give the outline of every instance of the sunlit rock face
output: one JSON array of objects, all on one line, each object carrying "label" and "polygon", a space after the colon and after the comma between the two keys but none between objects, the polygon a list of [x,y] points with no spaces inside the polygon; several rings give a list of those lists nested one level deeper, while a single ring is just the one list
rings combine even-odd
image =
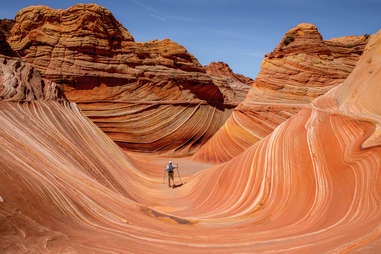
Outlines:
[{"label": "sunlit rock face", "polygon": [[133,157],[127,157],[116,144],[94,124],[84,116],[75,104],[54,100],[35,100],[27,102],[0,101],[0,249],[5,253],[230,253],[377,253],[381,248],[381,148],[377,133],[381,115],[379,104],[381,73],[381,32],[372,36],[364,54],[353,71],[343,83],[316,99],[292,117],[275,128],[273,132],[228,162],[186,176],[184,186],[169,190],[162,182],[162,164],[153,165],[148,158],[140,163]]},{"label": "sunlit rock face", "polygon": [[43,6],[34,6],[23,9],[17,15],[6,41],[22,60],[31,64],[42,73],[43,77],[61,85],[63,93],[69,101],[76,102],[82,111],[86,115],[116,142],[121,146],[129,150],[152,152],[165,152],[175,154],[185,154],[192,153],[218,130],[245,95],[240,89],[241,83],[226,77],[220,77],[208,75],[195,57],[188,53],[185,48],[168,39],[145,42],[135,42],[131,34],[113,16],[108,10],[95,4],[79,4],[65,10],[56,10]]},{"label": "sunlit rock face", "polygon": [[323,40],[315,25],[307,24],[301,24],[286,33],[274,51],[266,55],[262,63],[260,72],[253,83],[245,100],[237,106],[231,116],[224,125],[207,144],[194,156],[195,160],[223,162],[231,159],[273,131],[278,125],[303,108],[307,107],[311,101],[344,81],[354,68],[368,40],[369,35],[359,36],[349,36],[328,40]]}]

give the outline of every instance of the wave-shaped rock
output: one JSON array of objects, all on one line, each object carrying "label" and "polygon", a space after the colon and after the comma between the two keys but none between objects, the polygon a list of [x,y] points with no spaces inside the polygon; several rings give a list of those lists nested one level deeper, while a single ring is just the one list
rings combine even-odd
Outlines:
[{"label": "wave-shaped rock", "polygon": [[221,162],[227,161],[240,153],[273,131],[275,127],[303,108],[307,107],[311,101],[344,81],[347,76],[351,73],[363,51],[369,36],[349,36],[328,40],[323,40],[315,25],[307,24],[301,24],[286,33],[274,51],[266,55],[262,63],[260,72],[253,83],[245,100],[237,106],[231,116],[224,125],[206,145],[193,157],[198,160]]},{"label": "wave-shaped rock", "polygon": [[178,189],[169,189],[162,184],[160,163],[153,168],[147,160],[140,163],[124,154],[99,128],[85,117],[74,103],[36,100],[26,103],[0,101],[0,108],[0,223],[1,237],[0,248],[3,252],[17,253],[24,251],[43,253],[267,253],[376,253],[381,247],[381,150],[380,143],[372,142],[373,146],[364,146],[377,132],[381,113],[379,109],[379,83],[381,79],[381,31],[372,37],[358,65],[342,85],[335,87],[274,129],[272,133],[228,162],[187,176],[185,184]]},{"label": "wave-shaped rock", "polygon": [[25,61],[30,63],[42,73],[43,77],[60,84],[64,94],[69,101],[76,102],[83,112],[117,143],[128,149],[144,151],[191,153],[212,136],[222,125],[235,107],[244,96],[239,88],[241,83],[227,78],[208,75],[195,57],[188,53],[185,48],[168,39],[145,42],[135,42],[132,36],[113,16],[108,10],[95,4],[79,4],[65,10],[56,10],[43,6],[34,6],[23,9],[17,15],[7,40],[11,48]]}]

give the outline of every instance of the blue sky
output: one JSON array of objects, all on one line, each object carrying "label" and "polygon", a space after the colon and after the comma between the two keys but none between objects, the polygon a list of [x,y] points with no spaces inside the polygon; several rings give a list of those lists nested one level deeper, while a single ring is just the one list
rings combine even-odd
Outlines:
[{"label": "blue sky", "polygon": [[182,45],[204,65],[212,61],[223,61],[230,65],[234,72],[240,73],[254,78],[260,69],[260,65],[264,55],[272,50],[279,43],[285,32],[301,23],[311,23],[317,26],[324,39],[328,39],[348,35],[361,35],[365,33],[374,33],[381,29],[381,0],[348,0],[344,1],[336,0],[194,0],[131,0],[75,1],[71,0],[61,1],[40,1],[12,0],[2,2],[0,12],[0,18],[13,18],[18,10],[30,5],[45,5],[55,8],[67,8],[77,3],[95,2],[109,9],[114,15],[129,31],[134,37],[136,41],[169,38]]}]

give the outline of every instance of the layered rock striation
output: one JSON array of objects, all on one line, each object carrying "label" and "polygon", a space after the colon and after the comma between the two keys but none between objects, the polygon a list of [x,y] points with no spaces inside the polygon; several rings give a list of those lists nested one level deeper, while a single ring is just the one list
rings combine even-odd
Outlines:
[{"label": "layered rock striation", "polygon": [[44,78],[54,81],[62,86],[62,90],[67,99],[78,104],[82,111],[116,142],[125,148],[140,151],[182,153],[191,153],[212,136],[222,125],[235,107],[243,97],[242,91],[235,88],[241,86],[240,82],[227,78],[208,75],[198,61],[183,47],[168,39],[145,42],[135,42],[132,36],[113,16],[108,10],[95,4],[79,4],[65,10],[56,10],[43,6],[34,6],[23,9],[17,15],[7,40],[11,48],[26,62],[30,63],[41,72]]},{"label": "layered rock striation", "polygon": [[303,108],[308,107],[311,101],[344,81],[354,68],[368,41],[368,35],[360,36],[348,36],[324,41],[316,26],[309,24],[301,24],[286,33],[274,51],[266,55],[262,63],[260,72],[253,83],[245,100],[237,106],[231,116],[224,125],[208,143],[195,155],[195,159],[208,161],[223,162],[231,159],[273,131],[278,125]]}]

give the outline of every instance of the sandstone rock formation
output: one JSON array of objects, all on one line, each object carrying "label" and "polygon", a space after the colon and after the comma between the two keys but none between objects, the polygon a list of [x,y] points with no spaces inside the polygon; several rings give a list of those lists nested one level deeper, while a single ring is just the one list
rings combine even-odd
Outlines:
[{"label": "sandstone rock formation", "polygon": [[204,147],[193,157],[198,160],[221,162],[229,160],[243,151],[247,148],[273,131],[278,125],[303,108],[308,106],[311,101],[344,81],[353,69],[362,53],[367,42],[368,36],[348,36],[330,40],[323,40],[315,25],[307,24],[301,24],[286,33],[281,41],[274,51],[266,55],[261,65],[261,69],[246,98],[234,111],[231,116],[224,125]]},{"label": "sandstone rock formation", "polygon": [[213,76],[218,77],[226,78],[226,77],[230,78],[229,84],[233,89],[236,93],[235,98],[240,101],[243,101],[245,97],[249,90],[250,86],[253,81],[251,78],[245,76],[240,74],[234,73],[231,69],[226,63],[222,62],[212,62],[208,65],[204,66],[206,73]]},{"label": "sandstone rock formation", "polygon": [[[0,101],[0,195],[4,201],[0,203],[0,250],[5,253],[33,252],[38,253],[277,253],[376,253],[381,247],[381,148],[377,133],[381,115],[379,104],[381,73],[381,31],[372,37],[363,56],[346,81],[318,98],[291,118],[281,124],[269,135],[228,162],[187,176],[186,182],[180,189],[167,189],[161,182],[162,165],[135,164],[135,159],[127,156],[105,134],[83,115],[74,103],[59,103],[53,100],[23,103]],[[372,147],[367,142],[372,137]]]},{"label": "sandstone rock formation", "polygon": [[227,76],[232,78],[245,84],[251,84],[253,81],[254,80],[250,78],[240,74],[234,73],[231,69],[226,63],[222,62],[212,62],[208,65],[204,66],[205,70],[206,68],[206,73],[213,75],[220,76]]},{"label": "sandstone rock formation", "polygon": [[36,6],[25,8],[18,13],[7,40],[12,49],[24,60],[42,72],[43,77],[60,84],[67,99],[78,104],[82,111],[116,142],[123,147],[134,150],[180,153],[191,153],[212,136],[222,125],[230,114],[232,109],[243,99],[242,91],[235,88],[243,85],[238,81],[231,85],[232,79],[221,77],[213,77],[207,74],[196,58],[189,54],[185,48],[168,39],[145,42],[135,42],[131,35],[113,16],[108,10],[95,4],[78,4],[66,10],[56,10],[43,6]]},{"label": "sandstone rock formation", "polygon": [[250,85],[253,81],[254,80],[241,74],[235,73],[234,73],[230,67],[230,66],[223,62],[212,62],[208,65],[204,66],[206,73],[217,76],[225,76],[230,77],[242,83]]}]

